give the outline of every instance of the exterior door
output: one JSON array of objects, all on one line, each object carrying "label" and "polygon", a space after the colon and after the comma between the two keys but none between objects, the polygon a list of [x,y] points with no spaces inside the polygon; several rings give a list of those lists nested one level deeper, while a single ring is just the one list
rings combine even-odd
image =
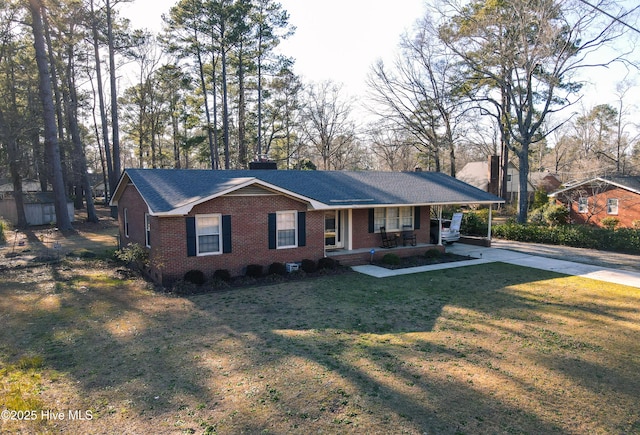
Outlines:
[{"label": "exterior door", "polygon": [[324,234],[325,240],[325,248],[330,249],[335,249],[342,248],[344,245],[342,239],[343,229],[342,231],[343,212],[339,210],[333,210],[325,212],[325,230]]}]

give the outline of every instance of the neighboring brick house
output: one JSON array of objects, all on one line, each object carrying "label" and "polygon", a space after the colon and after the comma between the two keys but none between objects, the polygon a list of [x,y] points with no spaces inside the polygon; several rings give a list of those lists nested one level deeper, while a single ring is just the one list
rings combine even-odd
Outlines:
[{"label": "neighboring brick house", "polygon": [[123,174],[111,202],[118,210],[121,245],[136,243],[148,247],[151,267],[149,276],[157,282],[168,284],[180,278],[189,270],[200,270],[209,276],[219,269],[226,269],[233,275],[241,275],[248,264],[270,265],[275,262],[298,262],[304,259],[318,260],[330,253],[364,253],[363,258],[368,258],[369,250],[381,246],[380,227],[385,226],[388,232],[399,233],[406,224],[414,231],[419,244],[428,245],[430,238],[430,208],[435,205],[502,203],[502,199],[441,173],[423,172],[366,172],[249,170],[188,170],[128,169]]},{"label": "neighboring brick house", "polygon": [[566,205],[569,209],[571,222],[576,223],[602,226],[602,218],[613,217],[618,219],[620,227],[634,227],[636,221],[640,222],[640,177],[598,177],[581,182],[573,184],[551,194],[550,197],[555,199],[559,203]]}]

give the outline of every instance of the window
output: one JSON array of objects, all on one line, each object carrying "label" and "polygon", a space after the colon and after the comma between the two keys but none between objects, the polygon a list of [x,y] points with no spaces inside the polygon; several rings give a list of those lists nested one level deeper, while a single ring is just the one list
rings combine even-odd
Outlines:
[{"label": "window", "polygon": [[129,225],[128,214],[128,210],[126,207],[123,211],[123,218],[124,224],[123,222],[124,228],[124,233],[125,237],[129,238]]},{"label": "window", "polygon": [[609,198],[607,201],[607,213],[613,215],[617,215],[618,213],[618,199],[613,198]]},{"label": "window", "polygon": [[578,212],[581,213],[587,213],[588,211],[588,198],[584,197],[580,197],[578,201]]},{"label": "window", "polygon": [[382,208],[376,208],[374,211],[374,228],[375,232],[379,232],[380,227],[386,227],[386,209]]},{"label": "window", "polygon": [[397,231],[401,230],[403,226],[407,225],[413,227],[413,207],[391,207],[387,208],[378,208],[374,209],[374,231],[379,232],[380,227],[384,226],[387,231]]},{"label": "window", "polygon": [[213,215],[200,215],[196,216],[196,249],[197,255],[207,255],[218,254],[222,252],[221,233],[221,215],[217,214]]},{"label": "window", "polygon": [[145,243],[146,247],[150,247],[151,245],[150,234],[151,236],[150,221],[150,215],[146,212],[144,216],[145,222]]},{"label": "window", "polygon": [[278,212],[277,215],[276,222],[277,248],[284,248],[295,247],[297,246],[296,237],[297,231],[296,229],[297,211],[286,211],[284,212]]}]

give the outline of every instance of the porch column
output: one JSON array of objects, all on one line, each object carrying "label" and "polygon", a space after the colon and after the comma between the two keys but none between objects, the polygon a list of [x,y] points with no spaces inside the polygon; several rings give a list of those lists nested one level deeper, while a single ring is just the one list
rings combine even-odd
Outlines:
[{"label": "porch column", "polygon": [[442,244],[442,233],[441,235],[442,229],[442,212],[443,206],[441,205],[437,207],[438,213],[438,245],[441,246]]}]

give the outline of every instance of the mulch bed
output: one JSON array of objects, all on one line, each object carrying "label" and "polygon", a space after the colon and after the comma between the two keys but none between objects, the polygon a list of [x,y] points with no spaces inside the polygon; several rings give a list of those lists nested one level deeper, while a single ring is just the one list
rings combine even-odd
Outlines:
[{"label": "mulch bed", "polygon": [[374,265],[393,270],[413,267],[438,264],[462,261],[472,260],[472,257],[459,255],[451,253],[446,253],[436,257],[418,256],[414,256],[402,258],[399,259],[400,263],[398,264],[390,264],[382,261],[374,262]]}]

